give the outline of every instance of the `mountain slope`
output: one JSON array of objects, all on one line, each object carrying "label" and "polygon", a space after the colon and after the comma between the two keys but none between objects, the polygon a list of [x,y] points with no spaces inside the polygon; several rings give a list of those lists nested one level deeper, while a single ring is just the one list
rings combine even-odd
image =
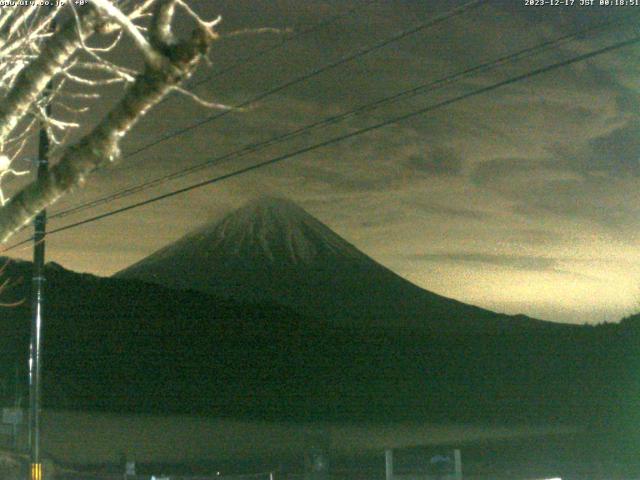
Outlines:
[{"label": "mountain slope", "polygon": [[377,263],[292,202],[275,198],[261,198],[228,215],[219,222],[208,224],[117,274],[116,278],[132,278],[182,289],[193,289],[226,297],[255,301],[266,299],[290,306],[304,315],[362,327],[372,326],[397,327],[424,330],[497,330],[554,325],[520,316],[505,316],[447,298],[419,288]]}]

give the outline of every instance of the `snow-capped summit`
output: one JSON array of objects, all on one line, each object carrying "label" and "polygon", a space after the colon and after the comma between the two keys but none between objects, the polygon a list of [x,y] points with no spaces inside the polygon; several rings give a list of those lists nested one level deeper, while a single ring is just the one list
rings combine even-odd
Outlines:
[{"label": "snow-capped summit", "polygon": [[[210,283],[209,269],[217,270],[219,264],[240,263],[254,271],[258,268],[265,268],[322,264],[333,258],[355,259],[366,260],[366,256],[296,204],[288,200],[276,197],[260,197],[226,216],[221,220],[208,223],[116,275],[141,278],[162,283],[168,283],[185,288],[192,288],[194,269],[207,268],[205,283]],[[185,267],[184,278],[175,278],[181,267]],[[210,289],[199,284],[196,289]]]},{"label": "snow-capped summit", "polygon": [[117,274],[118,277],[133,278],[181,289],[192,289],[247,301],[274,301],[291,307],[308,316],[360,325],[442,329],[447,327],[468,328],[471,324],[486,327],[509,328],[519,324],[539,323],[528,319],[508,317],[437,295],[413,285],[373,260],[293,202],[281,198],[264,197],[253,201],[216,222],[209,223]]},{"label": "snow-capped summit", "polygon": [[220,223],[208,225],[189,238],[190,242],[206,239],[208,249],[234,255],[251,257],[276,263],[307,264],[324,260],[332,256],[351,258],[358,258],[363,256],[358,250],[293,202],[277,197],[263,197],[249,203],[232,214],[225,217]]}]

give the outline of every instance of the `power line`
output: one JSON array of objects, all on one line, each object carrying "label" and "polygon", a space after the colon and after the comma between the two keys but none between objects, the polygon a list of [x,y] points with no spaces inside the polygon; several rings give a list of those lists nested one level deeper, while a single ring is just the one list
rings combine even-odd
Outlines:
[{"label": "power line", "polygon": [[[145,150],[172,138],[183,134],[206,123],[219,119],[236,109],[242,108],[311,78],[320,74],[373,52],[395,42],[433,26],[437,25],[451,18],[462,15],[467,11],[489,2],[489,0],[473,0],[406,30],[400,32],[386,39],[357,51],[338,60],[316,69],[267,91],[260,94],[235,106],[231,109],[204,119],[191,125],[168,134],[124,155],[123,158],[129,158]],[[63,212],[49,216],[52,218],[60,216]]]},{"label": "power line", "polygon": [[[346,134],[323,141],[301,149],[278,156],[269,160],[203,181],[123,207],[51,230],[49,235],[67,230],[100,220],[181,194],[268,166],[281,162],[287,159],[373,131],[435,110],[484,93],[558,69],[588,59],[640,42],[640,35],[627,40],[539,68],[524,74],[517,75],[509,78],[475,90],[384,121]],[[3,252],[14,249],[32,239],[28,239],[7,248]]]},{"label": "power line", "polygon": [[189,131],[207,123],[212,122],[227,115],[235,110],[241,109],[282,91],[294,85],[301,83],[332,69],[367,55],[386,46],[433,26],[437,25],[449,19],[461,15],[470,10],[489,2],[489,0],[474,0],[433,18],[428,21],[398,33],[386,39],[366,47],[323,66],[310,71],[304,74],[257,95],[234,106],[230,109],[214,115],[209,116],[188,126],[174,131],[140,147],[126,154],[123,158],[129,158],[174,137],[182,135]]},{"label": "power line", "polygon": [[189,175],[227,160],[241,158],[247,155],[296,137],[315,129],[331,125],[352,117],[378,108],[386,104],[436,90],[467,77],[481,72],[485,72],[504,64],[530,57],[548,49],[562,44],[589,33],[630,21],[626,19],[622,22],[604,22],[586,29],[559,37],[499,58],[489,62],[469,68],[457,73],[397,93],[358,107],[345,113],[328,117],[259,143],[248,145],[242,148],[192,166],[181,169],[176,171],[82,204],[61,211],[51,216],[51,218],[61,218],[80,211],[117,200],[176,179]]},{"label": "power line", "polygon": [[462,15],[466,11],[480,6],[490,1],[488,0],[473,0],[465,4],[433,18],[428,21],[398,33],[391,37],[340,59],[287,82],[248,100],[236,105],[230,110],[225,111],[219,114],[208,117],[196,123],[173,132],[147,144],[134,151],[125,154],[123,158],[129,158],[143,151],[169,139],[183,134],[199,126],[222,117],[236,109],[242,108],[273,94],[279,92],[296,84],[318,75],[326,71],[366,55],[372,52],[427,28],[436,25],[456,16]]}]

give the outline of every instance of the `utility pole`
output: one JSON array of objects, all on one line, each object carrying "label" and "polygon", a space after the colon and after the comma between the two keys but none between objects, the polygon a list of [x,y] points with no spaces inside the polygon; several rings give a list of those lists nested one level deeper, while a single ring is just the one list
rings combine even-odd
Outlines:
[{"label": "utility pole", "polygon": [[[42,210],[34,219],[34,245],[32,291],[32,315],[29,365],[29,431],[30,469],[30,480],[43,480],[42,464],[40,456],[41,379],[42,357],[41,349],[42,339],[42,327],[45,279],[44,270],[46,223],[47,217],[46,210]],[[45,127],[41,124],[39,132],[39,143],[37,163],[37,182],[43,181],[48,175],[49,138]],[[51,105],[49,104],[44,108],[48,117],[51,113]],[[49,101],[47,93],[44,100]]]},{"label": "utility pole", "polygon": [[[33,263],[32,292],[32,313],[29,368],[29,443],[30,459],[29,480],[44,480],[40,450],[41,407],[42,331],[45,278],[44,274],[46,225],[47,213],[44,209],[34,218],[34,240]],[[52,113],[51,96],[53,85],[50,80],[42,95],[42,99],[45,103],[44,113],[46,117],[41,120],[39,131],[37,170],[37,182],[42,182],[46,180],[49,174],[49,158],[50,142],[45,123]],[[49,31],[54,32],[56,28],[56,23],[53,19],[49,26]],[[53,1],[50,8],[55,9]]]},{"label": "utility pole", "polygon": [[390,448],[385,450],[385,480],[394,480],[393,455],[393,449]]}]

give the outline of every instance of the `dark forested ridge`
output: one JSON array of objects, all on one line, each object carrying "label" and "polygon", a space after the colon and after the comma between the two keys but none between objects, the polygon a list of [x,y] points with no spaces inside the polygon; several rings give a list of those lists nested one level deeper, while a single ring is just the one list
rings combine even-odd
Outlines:
[{"label": "dark forested ridge", "polygon": [[[71,272],[52,264],[47,268],[46,317],[44,333],[44,398],[47,407],[127,412],[198,413],[226,416],[297,420],[391,421],[402,419],[425,419],[441,422],[562,422],[611,427],[636,411],[638,395],[637,350],[640,321],[631,317],[620,324],[595,327],[558,325],[552,329],[529,329],[467,334],[408,333],[401,330],[358,328],[300,316],[288,308],[270,304],[243,304],[190,291],[177,291],[132,280],[102,278]],[[15,362],[26,366],[29,326],[29,302],[21,306],[3,309],[0,323],[4,394],[11,397]],[[27,297],[30,281],[24,281],[3,294],[5,302]],[[30,263],[13,262],[7,273],[11,279],[29,278]]]}]

